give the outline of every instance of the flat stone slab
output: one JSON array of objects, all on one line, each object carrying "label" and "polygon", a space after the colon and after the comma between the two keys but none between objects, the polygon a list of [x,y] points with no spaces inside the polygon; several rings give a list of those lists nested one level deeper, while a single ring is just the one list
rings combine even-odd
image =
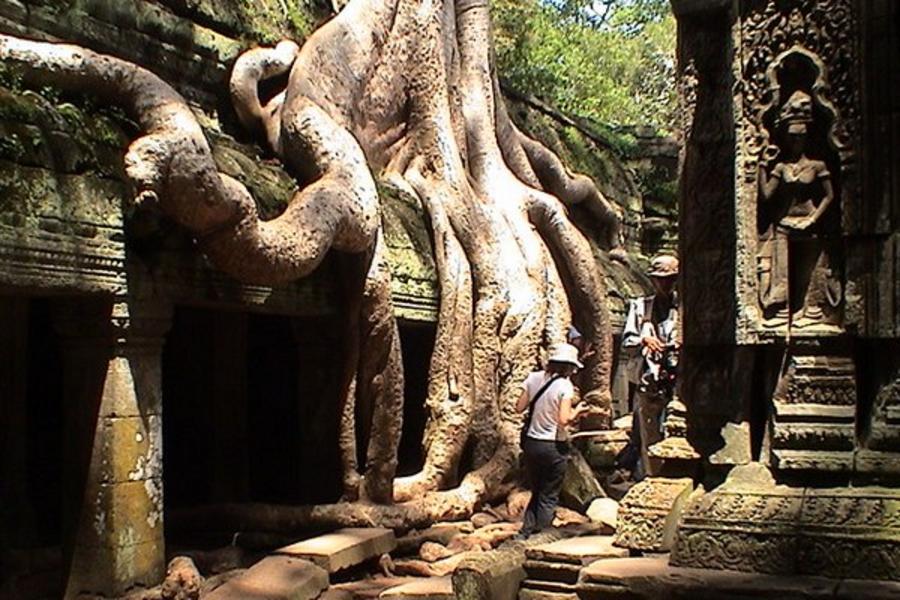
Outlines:
[{"label": "flat stone slab", "polygon": [[452,581],[450,576],[424,578],[384,590],[379,596],[379,599],[390,600],[454,600],[454,595]]},{"label": "flat stone slab", "polygon": [[528,559],[547,562],[559,562],[580,565],[588,564],[602,558],[625,557],[629,554],[627,549],[613,546],[614,536],[593,535],[560,540],[527,549],[525,554]]},{"label": "flat stone slab", "polygon": [[534,580],[551,581],[572,584],[577,583],[580,573],[581,565],[565,563],[541,561],[535,560],[525,560],[524,567],[527,579]]},{"label": "flat stone slab", "polygon": [[519,589],[518,600],[578,600],[577,594],[571,593],[559,593],[525,588]]},{"label": "flat stone slab", "polygon": [[322,568],[308,561],[288,556],[273,555],[265,558],[254,565],[241,575],[229,581],[206,596],[203,600],[311,600],[318,597],[329,585],[328,573]]},{"label": "flat stone slab", "polygon": [[668,563],[668,555],[610,559],[602,559],[582,568],[581,582],[577,586],[579,598],[583,600],[601,600],[620,598],[655,600],[659,598],[695,598],[699,599],[728,598],[769,598],[838,599],[847,600],[900,598],[900,584],[892,582],[842,580],[813,576],[788,575],[784,576],[721,570],[671,567]]},{"label": "flat stone slab", "polygon": [[384,590],[417,580],[417,578],[410,577],[384,576],[377,576],[366,579],[335,584],[334,583],[318,600],[327,600],[332,597],[336,600],[349,597],[353,600],[371,600],[377,598]]},{"label": "flat stone slab", "polygon": [[384,528],[344,528],[328,534],[301,541],[279,549],[274,554],[285,555],[310,561],[332,573],[354,566],[392,551],[397,545],[393,530]]},{"label": "flat stone slab", "polygon": [[577,592],[577,586],[574,584],[569,584],[558,582],[526,579],[526,580],[522,582],[522,587],[527,589],[538,590],[547,592],[565,594],[565,593],[576,594]]}]

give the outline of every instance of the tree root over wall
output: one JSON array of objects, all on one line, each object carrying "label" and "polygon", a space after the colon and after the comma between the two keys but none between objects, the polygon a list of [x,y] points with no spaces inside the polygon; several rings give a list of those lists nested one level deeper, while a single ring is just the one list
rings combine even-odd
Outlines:
[{"label": "tree root over wall", "polygon": [[[521,380],[540,362],[540,347],[564,339],[566,327],[574,321],[598,351],[588,360],[585,397],[604,418],[610,413],[608,388],[612,351],[604,281],[586,239],[568,217],[566,206],[582,202],[598,222],[603,246],[610,250],[619,240],[617,213],[586,177],[571,175],[548,149],[521,133],[507,116],[494,71],[488,0],[352,0],[340,14],[314,33],[301,48],[292,42],[247,51],[235,63],[229,91],[242,124],[261,135],[301,185],[281,216],[263,222],[246,187],[217,170],[203,132],[186,102],[172,87],[142,67],[75,46],[35,42],[0,35],[0,60],[20,67],[29,81],[97,95],[128,108],[143,130],[125,154],[126,170],[137,190],[137,202],[151,203],[188,230],[216,267],[243,282],[274,285],[302,278],[316,267],[331,248],[347,256],[341,270],[351,294],[348,331],[353,338],[344,373],[340,437],[344,488],[343,503],[310,507],[219,507],[220,517],[238,521],[284,519],[295,525],[336,523],[410,526],[470,514],[479,504],[501,492],[517,459],[520,416],[513,411]],[[419,474],[395,479],[404,390],[398,331],[390,296],[390,276],[381,229],[376,177],[420,200],[430,220],[441,289],[439,319],[426,399],[425,464]],[[259,95],[259,82],[287,74],[287,88],[264,102]],[[364,466],[357,465],[356,429],[368,428]],[[359,413],[371,416],[366,423],[354,422]]]}]

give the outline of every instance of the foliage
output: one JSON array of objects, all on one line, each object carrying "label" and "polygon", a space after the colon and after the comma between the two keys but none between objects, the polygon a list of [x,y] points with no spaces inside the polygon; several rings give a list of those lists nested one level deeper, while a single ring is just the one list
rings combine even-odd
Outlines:
[{"label": "foliage", "polygon": [[494,0],[493,12],[498,69],[502,79],[516,90],[537,96],[566,112],[611,125],[646,125],[663,132],[669,131],[674,123],[675,97],[675,24],[666,0]]}]

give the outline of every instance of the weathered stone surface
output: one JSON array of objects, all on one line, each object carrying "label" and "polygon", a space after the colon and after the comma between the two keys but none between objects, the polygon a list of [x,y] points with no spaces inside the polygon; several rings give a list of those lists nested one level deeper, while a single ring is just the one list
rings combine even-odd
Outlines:
[{"label": "weathered stone surface", "polygon": [[[578,587],[578,596],[583,600],[605,600],[615,598],[627,598],[635,600],[657,600],[663,598],[694,598],[708,600],[727,598],[792,598],[802,599],[835,598],[838,581],[821,577],[808,577],[749,574],[734,571],[682,568],[670,566],[665,556],[643,557],[602,560],[585,567],[582,573],[582,582]],[[895,584],[883,584],[887,587]]]},{"label": "weathered stone surface", "polygon": [[591,467],[579,450],[573,448],[570,454],[567,470],[560,491],[560,503],[564,506],[579,511],[584,511],[593,499],[606,496],[606,495],[596,478]]},{"label": "weathered stone surface", "polygon": [[582,564],[578,564],[527,559],[524,564],[527,578],[531,580],[546,581],[554,581],[562,583],[571,584],[577,583]]},{"label": "weathered stone surface", "polygon": [[459,564],[452,574],[453,587],[456,597],[462,600],[510,600],[515,599],[521,582],[525,576],[524,566],[526,549],[582,533],[583,529],[574,526],[565,530],[557,529],[546,530],[523,541],[508,542],[498,549],[489,552],[475,553]]},{"label": "weathered stone surface", "polygon": [[597,470],[610,469],[614,466],[616,457],[627,444],[629,439],[629,435],[627,431],[619,429],[599,432],[594,435],[590,436],[588,444],[585,453],[585,457],[591,467]]},{"label": "weathered stone surface", "polygon": [[394,555],[399,555],[415,553],[423,543],[427,541],[436,542],[445,545],[455,536],[462,533],[470,533],[475,530],[471,523],[463,522],[453,522],[449,523],[437,523],[427,528],[420,531],[414,530],[396,539],[397,544]]},{"label": "weathered stone surface", "polygon": [[329,585],[328,574],[324,569],[308,561],[284,555],[274,555],[265,558],[254,565],[243,574],[229,581],[205,597],[211,600],[310,600],[316,598]]},{"label": "weathered stone surface", "polygon": [[692,480],[686,478],[680,479],[648,478],[633,486],[620,503],[615,544],[620,547],[644,551],[660,552],[670,549],[674,541],[675,529],[682,510],[694,488]]},{"label": "weathered stone surface", "polygon": [[524,562],[524,552],[518,548],[501,549],[472,556],[457,566],[452,576],[453,590],[457,598],[464,600],[512,600],[516,598],[520,583],[525,579]]},{"label": "weathered stone surface", "polygon": [[302,541],[279,549],[275,553],[308,560],[322,567],[331,573],[353,566],[392,551],[397,546],[393,530],[381,528],[343,528],[332,533]]},{"label": "weathered stone surface", "polygon": [[519,592],[518,600],[577,600],[578,598],[577,594],[573,593],[560,593],[522,587]]},{"label": "weathered stone surface", "polygon": [[375,576],[370,578],[335,584],[329,587],[327,591],[320,598],[325,600],[326,594],[330,596],[337,596],[336,600],[344,600],[348,598],[355,600],[370,600],[378,597],[382,591],[418,580],[412,577],[380,576]]},{"label": "weathered stone surface", "polygon": [[549,580],[536,580],[526,579],[522,584],[522,588],[537,590],[553,593],[564,594],[576,594],[576,585],[572,584]]},{"label": "weathered stone surface", "polygon": [[614,537],[606,535],[590,535],[566,539],[526,549],[526,555],[527,559],[549,562],[559,562],[580,565],[587,564],[601,558],[628,556],[628,551],[623,548],[613,546]]},{"label": "weathered stone surface", "polygon": [[874,579],[900,579],[900,525],[895,517],[900,513],[900,491],[882,488],[795,488],[776,485],[763,466],[749,465],[735,470],[736,474],[718,489],[694,499],[684,511],[672,555],[672,564],[678,566],[724,569],[780,574],[807,574],[840,578],[853,576]]},{"label": "weathered stone surface", "polygon": [[386,589],[378,595],[379,599],[388,600],[452,600],[454,596],[452,582],[449,576],[422,579]]},{"label": "weathered stone surface", "polygon": [[606,533],[613,533],[617,527],[617,519],[619,507],[619,503],[611,498],[598,498],[591,502],[586,513],[591,522],[601,524],[607,529]]},{"label": "weathered stone surface", "polygon": [[752,459],[751,451],[750,424],[747,420],[740,423],[733,423],[729,422],[724,425],[721,431],[724,446],[709,457],[710,463],[721,465],[741,465],[749,463]]},{"label": "weathered stone surface", "polygon": [[199,600],[204,581],[193,561],[187,557],[180,556],[173,559],[168,563],[166,577],[161,588],[161,595],[164,600]]}]

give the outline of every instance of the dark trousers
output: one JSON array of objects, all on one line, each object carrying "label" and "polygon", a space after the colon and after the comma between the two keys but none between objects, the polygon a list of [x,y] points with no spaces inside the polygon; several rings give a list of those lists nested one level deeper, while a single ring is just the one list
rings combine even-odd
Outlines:
[{"label": "dark trousers", "polygon": [[524,461],[532,495],[523,518],[522,533],[530,534],[551,526],[555,513],[563,480],[566,470],[568,456],[564,445],[555,441],[548,441],[525,438],[523,445]]}]

